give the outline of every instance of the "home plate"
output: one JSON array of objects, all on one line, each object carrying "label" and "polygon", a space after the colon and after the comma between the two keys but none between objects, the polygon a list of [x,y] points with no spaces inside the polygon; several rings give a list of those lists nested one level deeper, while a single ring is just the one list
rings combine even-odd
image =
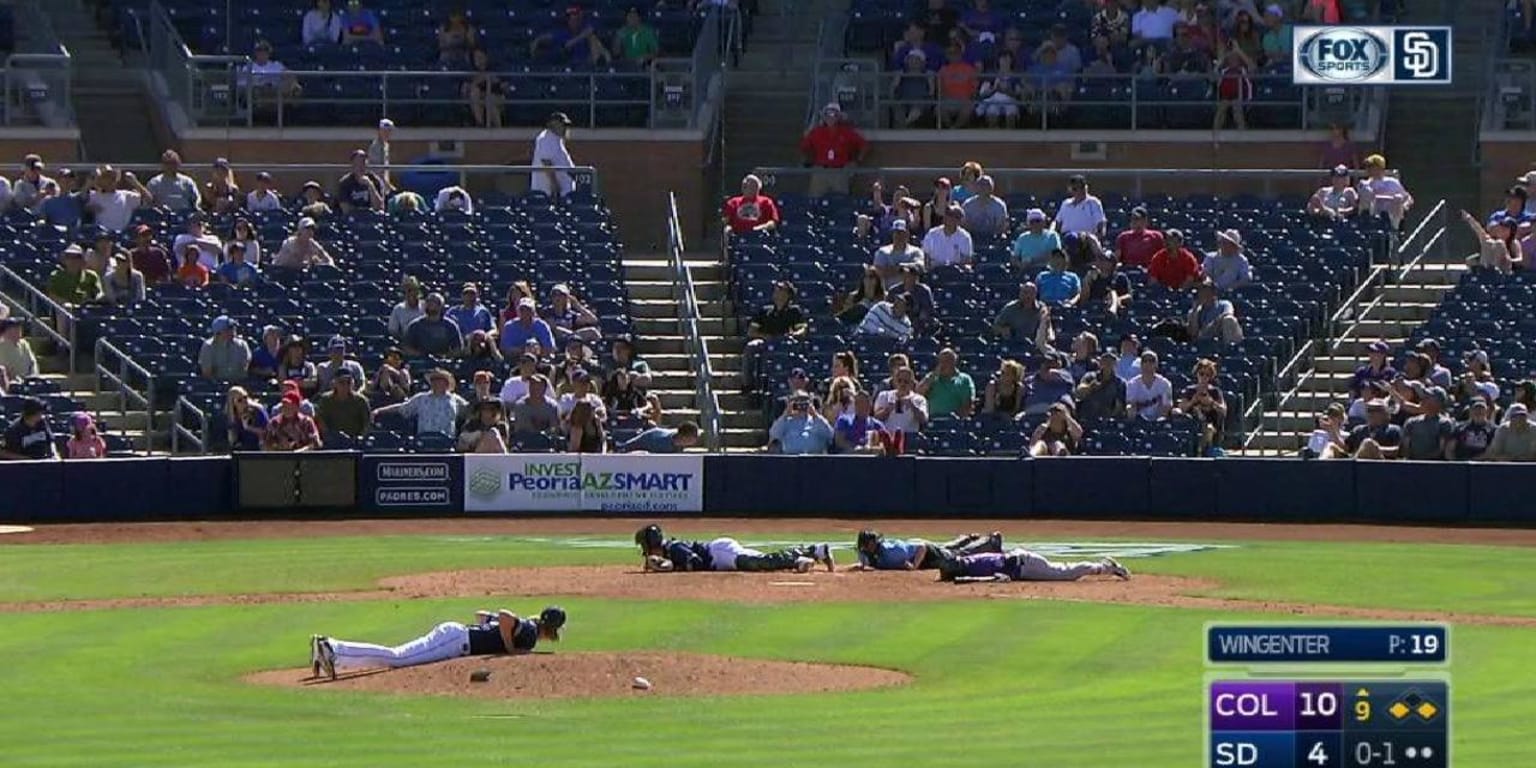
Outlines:
[{"label": "home plate", "polygon": [[775,581],[770,583],[771,586],[813,586],[817,583],[813,581]]}]

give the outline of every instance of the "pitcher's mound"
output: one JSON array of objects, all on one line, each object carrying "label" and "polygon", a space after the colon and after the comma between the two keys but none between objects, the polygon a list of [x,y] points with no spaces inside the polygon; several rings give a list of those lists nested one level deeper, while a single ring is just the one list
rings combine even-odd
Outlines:
[{"label": "pitcher's mound", "polygon": [[[309,668],[265,671],[246,676],[246,681],[255,684],[407,694],[539,699],[601,697],[774,695],[843,691],[894,686],[910,682],[911,677],[903,672],[871,667],[775,661],[682,653],[646,652],[604,653],[592,652],[462,658],[413,668],[345,672],[335,681],[311,678]],[[491,672],[488,682],[470,682],[471,672],[484,669]],[[635,677],[645,678],[653,687],[641,691],[632,685]]]}]

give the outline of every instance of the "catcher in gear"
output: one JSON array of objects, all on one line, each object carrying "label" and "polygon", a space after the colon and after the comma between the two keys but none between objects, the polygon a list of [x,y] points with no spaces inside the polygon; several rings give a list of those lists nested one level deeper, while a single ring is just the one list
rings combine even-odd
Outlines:
[{"label": "catcher in gear", "polygon": [[943,564],[963,556],[982,553],[1001,553],[1003,549],[1003,535],[998,531],[985,536],[975,533],[963,535],[945,543],[934,543],[920,538],[902,539],[886,539],[878,530],[866,529],[858,534],[856,543],[859,561],[852,569],[859,570],[923,570],[940,568]]},{"label": "catcher in gear", "polygon": [[1123,580],[1130,580],[1131,572],[1112,557],[1105,557],[1095,561],[1071,562],[1056,562],[1028,549],[1017,547],[1005,553],[987,553],[962,556],[939,565],[940,580],[960,583],[1002,581],[1075,581],[1088,576],[1113,576]]},{"label": "catcher in gear", "polygon": [[773,552],[766,552],[746,547],[733,538],[723,537],[704,542],[666,538],[660,526],[653,523],[639,529],[635,535],[647,571],[669,572],[678,571],[747,571],[752,572],[785,571],[807,572],[820,562],[829,572],[835,569],[835,561],[829,546],[824,543],[793,547]]}]

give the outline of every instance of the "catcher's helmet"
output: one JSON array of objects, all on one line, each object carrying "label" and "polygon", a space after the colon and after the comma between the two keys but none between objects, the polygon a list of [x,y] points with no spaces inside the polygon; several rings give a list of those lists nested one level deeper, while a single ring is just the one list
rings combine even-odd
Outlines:
[{"label": "catcher's helmet", "polygon": [[857,549],[860,551],[868,551],[870,545],[877,545],[881,542],[882,537],[879,531],[871,529],[866,529],[859,532],[857,538]]},{"label": "catcher's helmet", "polygon": [[646,554],[662,547],[664,539],[663,532],[659,525],[653,524],[640,528],[636,533],[634,538],[635,542]]}]

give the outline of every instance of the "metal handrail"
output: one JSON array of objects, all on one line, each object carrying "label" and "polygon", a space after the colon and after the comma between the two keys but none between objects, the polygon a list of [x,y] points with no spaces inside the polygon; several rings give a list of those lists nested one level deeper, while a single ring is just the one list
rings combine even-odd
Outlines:
[{"label": "metal handrail", "polygon": [[[209,421],[207,413],[184,396],[179,396],[172,412],[170,443],[172,455],[180,454],[180,443],[184,440],[194,445],[197,453],[207,454]],[[182,424],[183,413],[190,413],[197,423],[196,431],[188,428]]]},{"label": "metal handrail", "polygon": [[[103,338],[96,341],[95,372],[98,379],[98,390],[106,391],[101,382],[109,383],[119,399],[119,411],[127,413],[130,405],[143,407],[146,414],[146,423],[144,431],[144,451],[149,454],[153,449],[153,438],[156,420],[155,395],[155,377],[149,370],[135,362],[123,351]],[[142,394],[129,385],[128,377],[131,372],[145,379],[145,390]],[[117,364],[115,371],[108,363],[109,358],[115,360]]]},{"label": "metal handrail", "polygon": [[695,373],[695,398],[699,407],[706,450],[717,452],[722,451],[720,408],[713,384],[713,372],[710,361],[708,345],[699,328],[699,311],[695,286],[690,267],[684,258],[685,244],[675,193],[669,193],[668,255],[673,271],[674,291],[679,297],[682,310],[681,324],[685,335],[685,342],[692,353]]},{"label": "metal handrail", "polygon": [[[26,300],[25,305],[18,305],[18,311],[32,322],[31,326],[68,351],[68,373],[73,374],[78,373],[78,324],[75,315],[68,309],[4,264],[0,264],[0,289],[7,288],[21,292]],[[44,322],[45,316],[39,313],[43,309],[52,314],[46,319],[52,319],[67,328],[67,333],[59,331],[52,323]]]},{"label": "metal handrail", "polygon": [[[4,120],[7,125],[13,124],[15,116],[20,110],[10,108],[18,101],[15,97],[18,91],[29,94],[29,88],[39,88],[50,95],[48,101],[54,103],[69,124],[73,124],[72,85],[72,58],[66,51],[61,53],[14,53],[7,56],[4,62]],[[41,72],[61,72],[62,93],[54,94],[46,81],[37,75]],[[15,82],[18,75],[28,78],[26,83],[19,85]],[[48,115],[39,115],[44,123],[52,126]]]}]

